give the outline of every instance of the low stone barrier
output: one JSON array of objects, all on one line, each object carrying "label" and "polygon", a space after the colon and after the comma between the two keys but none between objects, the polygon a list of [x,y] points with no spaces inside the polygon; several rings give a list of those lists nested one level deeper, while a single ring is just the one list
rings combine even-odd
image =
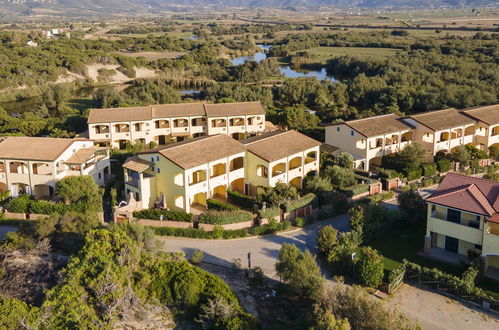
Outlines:
[{"label": "low stone barrier", "polygon": [[28,216],[29,220],[38,220],[42,219],[50,217],[48,216],[50,215],[40,214],[29,214]]},{"label": "low stone barrier", "polygon": [[[228,224],[221,225],[224,229],[225,230],[235,230],[239,229],[252,228],[254,223],[252,219],[251,221]],[[198,227],[205,230],[206,231],[213,231],[215,225],[209,224],[198,223]]]},{"label": "low stone barrier", "polygon": [[191,222],[169,221],[171,220],[160,220],[142,219],[138,219],[137,222],[142,225],[146,226],[155,227],[161,227],[182,228],[193,228],[193,223]]},{"label": "low stone barrier", "polygon": [[27,218],[25,213],[14,213],[6,211],[4,213],[4,217],[8,219],[24,220],[28,219]]}]

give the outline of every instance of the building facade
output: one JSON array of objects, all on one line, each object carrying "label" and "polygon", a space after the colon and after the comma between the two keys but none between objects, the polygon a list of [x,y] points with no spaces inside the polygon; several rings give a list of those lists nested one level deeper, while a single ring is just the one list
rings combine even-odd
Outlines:
[{"label": "building facade", "polygon": [[499,183],[479,178],[450,173],[442,181],[435,192],[426,199],[427,207],[427,225],[425,241],[425,253],[435,257],[447,255],[441,251],[452,254],[466,260],[468,255],[473,254],[480,255],[485,266],[485,270],[499,275]]},{"label": "building facade", "polygon": [[98,185],[103,186],[110,176],[109,150],[95,147],[93,141],[84,139],[72,139],[10,136],[3,139],[0,143],[0,190],[4,191],[9,190],[11,196],[16,197],[21,193],[31,194],[38,198],[49,199],[53,197],[56,183],[63,178],[70,176],[87,175],[92,176]]},{"label": "building facade", "polygon": [[428,152],[428,158],[430,162],[437,153],[446,153],[453,152],[458,147],[464,145],[472,145],[486,152],[492,146],[499,146],[499,105],[491,105],[460,110],[450,109],[427,112],[410,116],[400,116],[392,114],[334,124],[326,127],[325,149],[335,150],[335,154],[346,152],[351,154],[354,159],[355,168],[367,171],[380,165],[382,156],[399,151],[412,143],[420,143]]},{"label": "building facade", "polygon": [[172,144],[141,153],[128,159],[123,165],[125,173],[125,188],[128,195],[132,194],[139,208],[149,208],[158,207],[196,213],[205,210],[207,199],[218,199],[226,202],[228,189],[252,196],[257,193],[259,188],[273,187],[278,182],[289,183],[301,188],[302,179],[307,175],[317,175],[319,171],[319,142],[293,131],[263,135],[249,140],[237,141],[224,134],[201,137]]},{"label": "building facade", "polygon": [[90,110],[88,120],[89,138],[96,141],[100,145],[124,149],[127,143],[141,143],[148,145],[160,146],[190,138],[209,135],[225,134],[239,140],[265,131],[265,110],[260,102],[241,102],[237,103],[207,104],[203,103],[190,103],[155,105],[140,107],[97,109]]}]

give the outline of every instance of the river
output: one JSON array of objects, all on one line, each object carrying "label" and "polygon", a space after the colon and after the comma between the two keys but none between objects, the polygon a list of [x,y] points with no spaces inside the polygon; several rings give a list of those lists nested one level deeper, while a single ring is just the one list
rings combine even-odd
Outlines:
[{"label": "river", "polygon": [[[333,76],[327,74],[326,68],[324,67],[320,70],[302,70],[298,71],[292,68],[288,65],[280,65],[279,68],[280,72],[287,78],[312,77],[322,80],[337,81]],[[266,45],[258,44],[256,45],[262,49],[262,52],[258,52],[253,55],[234,58],[231,61],[232,65],[239,65],[243,64],[247,61],[252,61],[259,62],[267,58],[266,52],[270,49],[271,45]]]}]

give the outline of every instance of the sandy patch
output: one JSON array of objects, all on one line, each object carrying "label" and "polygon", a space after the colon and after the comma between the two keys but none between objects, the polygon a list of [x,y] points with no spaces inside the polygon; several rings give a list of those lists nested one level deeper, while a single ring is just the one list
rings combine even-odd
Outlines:
[{"label": "sandy patch", "polygon": [[143,57],[148,60],[151,61],[159,59],[167,58],[170,59],[176,59],[188,53],[186,52],[173,52],[165,51],[163,52],[133,52],[135,53],[127,52],[115,52],[115,54],[118,54],[123,56],[136,57]]},{"label": "sandy patch", "polygon": [[94,81],[98,81],[99,73],[97,72],[101,69],[113,69],[117,71],[116,72],[116,74],[111,77],[110,78],[108,82],[111,83],[123,83],[127,82],[131,80],[132,79],[121,72],[116,70],[120,66],[119,65],[107,64],[89,64],[91,65],[87,65],[87,73],[88,77],[93,79]]},{"label": "sandy patch", "polygon": [[153,78],[157,77],[157,73],[154,70],[142,67],[138,68],[136,66],[135,70],[136,74],[136,78]]}]

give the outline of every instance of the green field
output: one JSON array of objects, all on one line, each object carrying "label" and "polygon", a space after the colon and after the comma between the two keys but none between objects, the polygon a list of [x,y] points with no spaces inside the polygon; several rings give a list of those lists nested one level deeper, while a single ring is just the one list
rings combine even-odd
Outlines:
[{"label": "green field", "polygon": [[[330,60],[333,58],[348,55],[352,55],[360,57],[382,57],[393,56],[404,51],[400,49],[388,48],[378,48],[356,47],[315,47],[304,50],[314,57],[319,62],[322,64],[326,64]],[[304,51],[301,50],[294,53]]]}]

